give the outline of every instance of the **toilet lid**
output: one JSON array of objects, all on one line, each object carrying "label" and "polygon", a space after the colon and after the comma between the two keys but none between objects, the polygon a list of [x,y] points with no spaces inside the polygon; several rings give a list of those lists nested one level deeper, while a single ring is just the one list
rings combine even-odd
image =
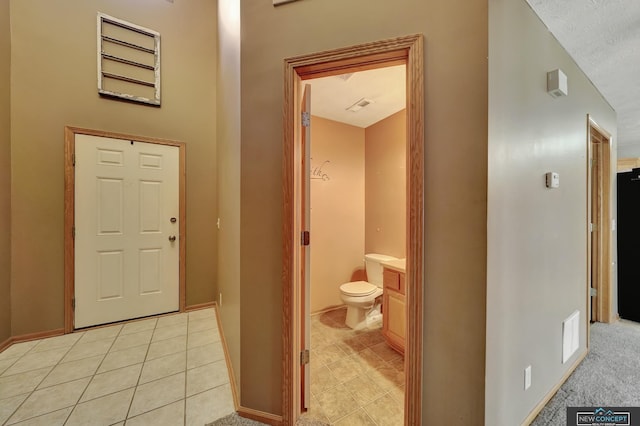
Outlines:
[{"label": "toilet lid", "polygon": [[364,281],[356,281],[343,284],[340,286],[340,290],[345,294],[349,296],[366,296],[371,294],[375,292],[377,288],[376,286],[368,282]]}]

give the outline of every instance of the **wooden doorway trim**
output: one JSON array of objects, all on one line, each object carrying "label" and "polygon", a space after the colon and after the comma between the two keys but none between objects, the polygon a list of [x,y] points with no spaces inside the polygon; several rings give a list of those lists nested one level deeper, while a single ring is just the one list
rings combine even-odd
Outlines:
[{"label": "wooden doorway trim", "polygon": [[186,147],[185,143],[170,140],[88,129],[65,126],[64,167],[65,172],[64,179],[64,296],[64,333],[71,333],[74,329],[74,312],[73,301],[75,290],[74,262],[75,256],[75,248],[73,235],[75,219],[75,172],[74,168],[75,138],[77,134],[136,141],[155,144],[179,147],[179,241],[180,245],[179,262],[179,309],[181,313],[185,310],[186,298],[185,264],[186,244],[186,191],[185,170],[186,162],[185,151]]},{"label": "wooden doorway trim", "polygon": [[[612,204],[611,153],[611,135],[588,116],[588,184],[588,223],[593,225],[593,231],[588,230],[588,257],[589,289],[593,280],[597,294],[593,301],[588,291],[588,303],[591,307],[589,320],[608,323],[612,321],[612,270],[611,266],[612,254]],[[597,244],[593,246],[592,239],[596,240]]]},{"label": "wooden doorway trim", "polygon": [[424,175],[424,100],[423,35],[402,37],[285,59],[284,104],[283,189],[283,267],[282,271],[283,303],[283,425],[294,424],[300,408],[300,370],[298,365],[300,312],[300,291],[296,276],[295,252],[297,248],[296,228],[297,188],[296,175],[300,156],[296,131],[299,86],[302,80],[365,70],[406,63],[407,159],[407,326],[405,357],[405,424],[412,425],[422,424],[421,418],[422,396],[423,287],[424,279],[423,271]]},{"label": "wooden doorway trim", "polygon": [[617,173],[625,172],[630,171],[635,168],[640,168],[640,157],[629,157],[627,158],[617,158]]}]

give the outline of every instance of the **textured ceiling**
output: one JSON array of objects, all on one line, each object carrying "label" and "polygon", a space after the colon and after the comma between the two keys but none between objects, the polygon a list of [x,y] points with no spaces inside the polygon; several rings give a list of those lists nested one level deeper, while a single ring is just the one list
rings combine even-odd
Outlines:
[{"label": "textured ceiling", "polygon": [[[406,72],[405,64],[337,76],[324,77],[305,81],[304,83],[311,84],[311,110],[313,115],[365,128],[405,108],[406,100],[405,78]],[[356,112],[348,111],[347,108],[364,98],[372,103]]]},{"label": "textured ceiling", "polygon": [[[637,81],[640,77],[640,0],[527,0],[532,8],[615,110],[618,118],[617,146],[640,145],[640,85]],[[346,81],[338,77],[310,80],[313,88],[312,99],[313,114],[362,127],[366,127],[401,109],[404,104],[404,77],[400,80],[393,76],[392,68],[355,73]],[[347,107],[362,98],[372,99],[375,103],[356,113],[345,111]],[[375,74],[386,70],[391,73],[386,76]],[[397,69],[398,75],[405,72]]]},{"label": "textured ceiling", "polygon": [[618,146],[636,144],[640,144],[640,85],[637,80],[640,76],[640,0],[527,0],[533,9],[615,110],[618,118]]}]

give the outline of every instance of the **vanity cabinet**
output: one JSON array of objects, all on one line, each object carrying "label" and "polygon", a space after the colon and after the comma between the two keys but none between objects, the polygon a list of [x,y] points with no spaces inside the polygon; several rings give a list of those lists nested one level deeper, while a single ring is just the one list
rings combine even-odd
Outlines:
[{"label": "vanity cabinet", "polygon": [[405,282],[405,273],[390,269],[385,267],[383,271],[383,327],[382,332],[387,343],[395,350],[403,354],[405,346],[406,323]]}]

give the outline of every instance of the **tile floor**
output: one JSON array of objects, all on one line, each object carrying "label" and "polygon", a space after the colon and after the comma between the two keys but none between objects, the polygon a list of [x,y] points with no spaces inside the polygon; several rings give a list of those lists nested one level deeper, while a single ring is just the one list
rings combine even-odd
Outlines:
[{"label": "tile floor", "polygon": [[140,425],[202,425],[234,412],[228,373],[214,311],[210,308],[193,312],[148,319],[50,338],[16,344],[0,353],[0,425]]},{"label": "tile floor", "polygon": [[404,357],[386,345],[380,329],[355,331],[345,326],[346,307],[311,317],[311,350],[310,354],[311,374],[311,390],[310,409],[306,416],[334,425],[355,426],[359,425],[398,426],[403,425],[404,417]]}]

